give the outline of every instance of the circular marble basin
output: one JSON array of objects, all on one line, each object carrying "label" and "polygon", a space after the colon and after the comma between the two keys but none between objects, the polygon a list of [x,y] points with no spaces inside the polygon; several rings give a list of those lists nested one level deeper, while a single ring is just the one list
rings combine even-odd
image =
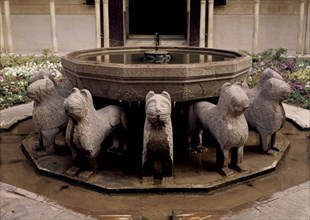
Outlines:
[{"label": "circular marble basin", "polygon": [[240,52],[216,49],[193,47],[159,47],[158,49],[162,51],[167,51],[172,57],[169,63],[147,63],[143,62],[144,53],[154,49],[153,47],[112,47],[77,51],[70,53],[61,58],[64,73],[74,86],[80,89],[87,89],[91,92],[93,96],[117,100],[128,101],[144,101],[146,94],[151,90],[156,93],[160,93],[165,90],[170,94],[172,101],[186,101],[218,96],[221,85],[226,82],[232,83],[244,80],[252,64],[251,57]]}]

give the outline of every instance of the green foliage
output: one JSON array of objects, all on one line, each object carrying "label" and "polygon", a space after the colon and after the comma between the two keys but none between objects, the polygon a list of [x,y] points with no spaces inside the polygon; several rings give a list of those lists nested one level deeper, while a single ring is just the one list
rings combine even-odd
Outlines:
[{"label": "green foliage", "polygon": [[30,77],[41,70],[47,68],[52,72],[56,80],[61,80],[62,76],[61,71],[60,73],[61,68],[60,59],[47,49],[42,50],[42,56],[39,58],[32,56],[12,55],[0,57],[1,64],[0,73],[0,109],[4,108],[29,101],[28,96],[27,98],[26,93]]},{"label": "green foliage", "polygon": [[4,56],[0,55],[0,69],[2,69],[6,67],[13,67],[26,65],[27,63],[34,62],[35,57],[33,56],[35,55],[21,56],[23,55],[11,54],[13,55]]},{"label": "green foliage", "polygon": [[294,91],[290,94],[290,96],[286,102],[288,103],[297,105],[303,108],[310,109],[310,97],[308,96],[302,95],[301,93]]},{"label": "green foliage", "polygon": [[310,60],[297,60],[293,58],[287,58],[286,54],[287,50],[283,48],[277,49],[268,49],[260,53],[256,54],[251,54],[246,51],[242,51],[245,53],[253,57],[253,64],[247,80],[248,84],[250,88],[254,87],[258,82],[265,69],[270,68],[279,73],[287,83],[291,86],[292,92],[288,100],[284,101],[286,102],[300,106],[304,108],[310,109]]},{"label": "green foliage", "polygon": [[268,68],[274,68],[281,63],[285,62],[286,58],[287,49],[281,48],[277,48],[279,49],[268,49],[262,52],[257,54],[253,54],[246,51],[241,51],[251,56],[253,61],[253,68],[257,69],[258,70],[262,70]]}]

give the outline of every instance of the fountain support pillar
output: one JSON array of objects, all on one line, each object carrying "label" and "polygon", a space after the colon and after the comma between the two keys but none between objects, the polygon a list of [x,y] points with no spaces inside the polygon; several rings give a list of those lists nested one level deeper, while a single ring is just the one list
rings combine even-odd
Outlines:
[{"label": "fountain support pillar", "polygon": [[208,38],[208,42],[207,47],[209,48],[213,48],[213,33],[214,17],[214,0],[209,0],[208,3],[208,36],[207,34]]},{"label": "fountain support pillar", "polygon": [[[110,46],[109,27],[109,0],[103,0],[103,21],[104,39],[104,46],[105,48],[109,48]],[[105,62],[109,62],[109,55],[106,55],[104,56]]]},{"label": "fountain support pillar", "polygon": [[187,0],[187,10],[186,8],[187,12],[187,45],[190,46],[190,10],[191,0]]},{"label": "fountain support pillar", "polygon": [[100,22],[100,0],[95,0],[95,10],[96,26],[96,44],[97,48],[101,48],[101,39]]},{"label": "fountain support pillar", "polygon": [[259,8],[260,0],[254,0],[254,11],[253,24],[253,28],[252,45],[252,53],[257,53],[258,51],[258,40],[259,24]]},{"label": "fountain support pillar", "polygon": [[52,42],[52,49],[53,53],[57,54],[58,52],[57,38],[56,27],[56,23],[55,6],[55,0],[50,0],[50,9],[51,25]]},{"label": "fountain support pillar", "polygon": [[206,0],[201,0],[200,3],[201,3],[200,6],[200,28],[199,43],[199,47],[205,47],[205,30],[206,22],[205,24],[206,12]]},{"label": "fountain support pillar", "polygon": [[0,3],[0,54],[5,53],[5,49],[4,38],[3,28],[2,13],[2,7]]},{"label": "fountain support pillar", "polygon": [[11,22],[11,18],[10,9],[9,0],[4,0],[4,11],[5,15],[6,31],[7,50],[7,51],[10,55],[11,54],[14,52],[13,46],[12,29]]},{"label": "fountain support pillar", "polygon": [[296,53],[298,54],[302,54],[304,53],[303,46],[304,33],[305,21],[305,0],[300,0],[299,20],[298,27],[297,44],[297,49]]},{"label": "fountain support pillar", "polygon": [[305,49],[304,53],[306,54],[310,54],[310,0],[308,0],[307,13],[306,27],[305,40]]},{"label": "fountain support pillar", "polygon": [[107,0],[103,0],[103,17],[104,23],[103,21],[104,38],[104,47],[106,48],[110,47],[109,38],[109,6],[108,2],[110,1]]}]

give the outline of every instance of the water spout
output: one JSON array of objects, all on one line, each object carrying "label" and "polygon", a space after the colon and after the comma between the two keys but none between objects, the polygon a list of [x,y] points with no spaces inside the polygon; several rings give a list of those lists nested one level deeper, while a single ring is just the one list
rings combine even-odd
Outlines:
[{"label": "water spout", "polygon": [[160,38],[159,40],[159,35],[157,31],[155,34],[155,50],[157,51],[158,50],[159,42]]}]

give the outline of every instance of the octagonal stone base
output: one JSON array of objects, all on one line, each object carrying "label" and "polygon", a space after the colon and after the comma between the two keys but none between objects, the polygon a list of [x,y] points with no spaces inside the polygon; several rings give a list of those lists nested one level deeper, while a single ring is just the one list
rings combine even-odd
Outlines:
[{"label": "octagonal stone base", "polygon": [[[141,165],[133,166],[134,159],[129,155],[117,155],[107,152],[103,152],[101,161],[103,165],[99,171],[89,176],[87,172],[77,172],[76,175],[70,175],[69,169],[72,165],[71,151],[64,143],[62,135],[56,139],[57,146],[54,154],[40,157],[39,158],[33,148],[38,145],[38,135],[34,133],[30,134],[22,143],[23,148],[35,165],[39,171],[72,181],[75,181],[85,186],[89,186],[109,192],[204,192],[208,192],[252,179],[275,170],[281,159],[285,154],[289,147],[289,141],[283,136],[277,133],[276,146],[281,150],[274,155],[262,154],[257,147],[258,137],[256,133],[250,132],[250,136],[244,152],[244,164],[249,170],[243,173],[234,172],[232,176],[226,177],[219,174],[215,168],[215,149],[211,146],[206,153],[192,156],[188,155],[183,155],[175,153],[174,164],[174,184],[159,184],[145,185],[141,183]],[[135,160],[141,159],[141,155],[135,155]]]}]

